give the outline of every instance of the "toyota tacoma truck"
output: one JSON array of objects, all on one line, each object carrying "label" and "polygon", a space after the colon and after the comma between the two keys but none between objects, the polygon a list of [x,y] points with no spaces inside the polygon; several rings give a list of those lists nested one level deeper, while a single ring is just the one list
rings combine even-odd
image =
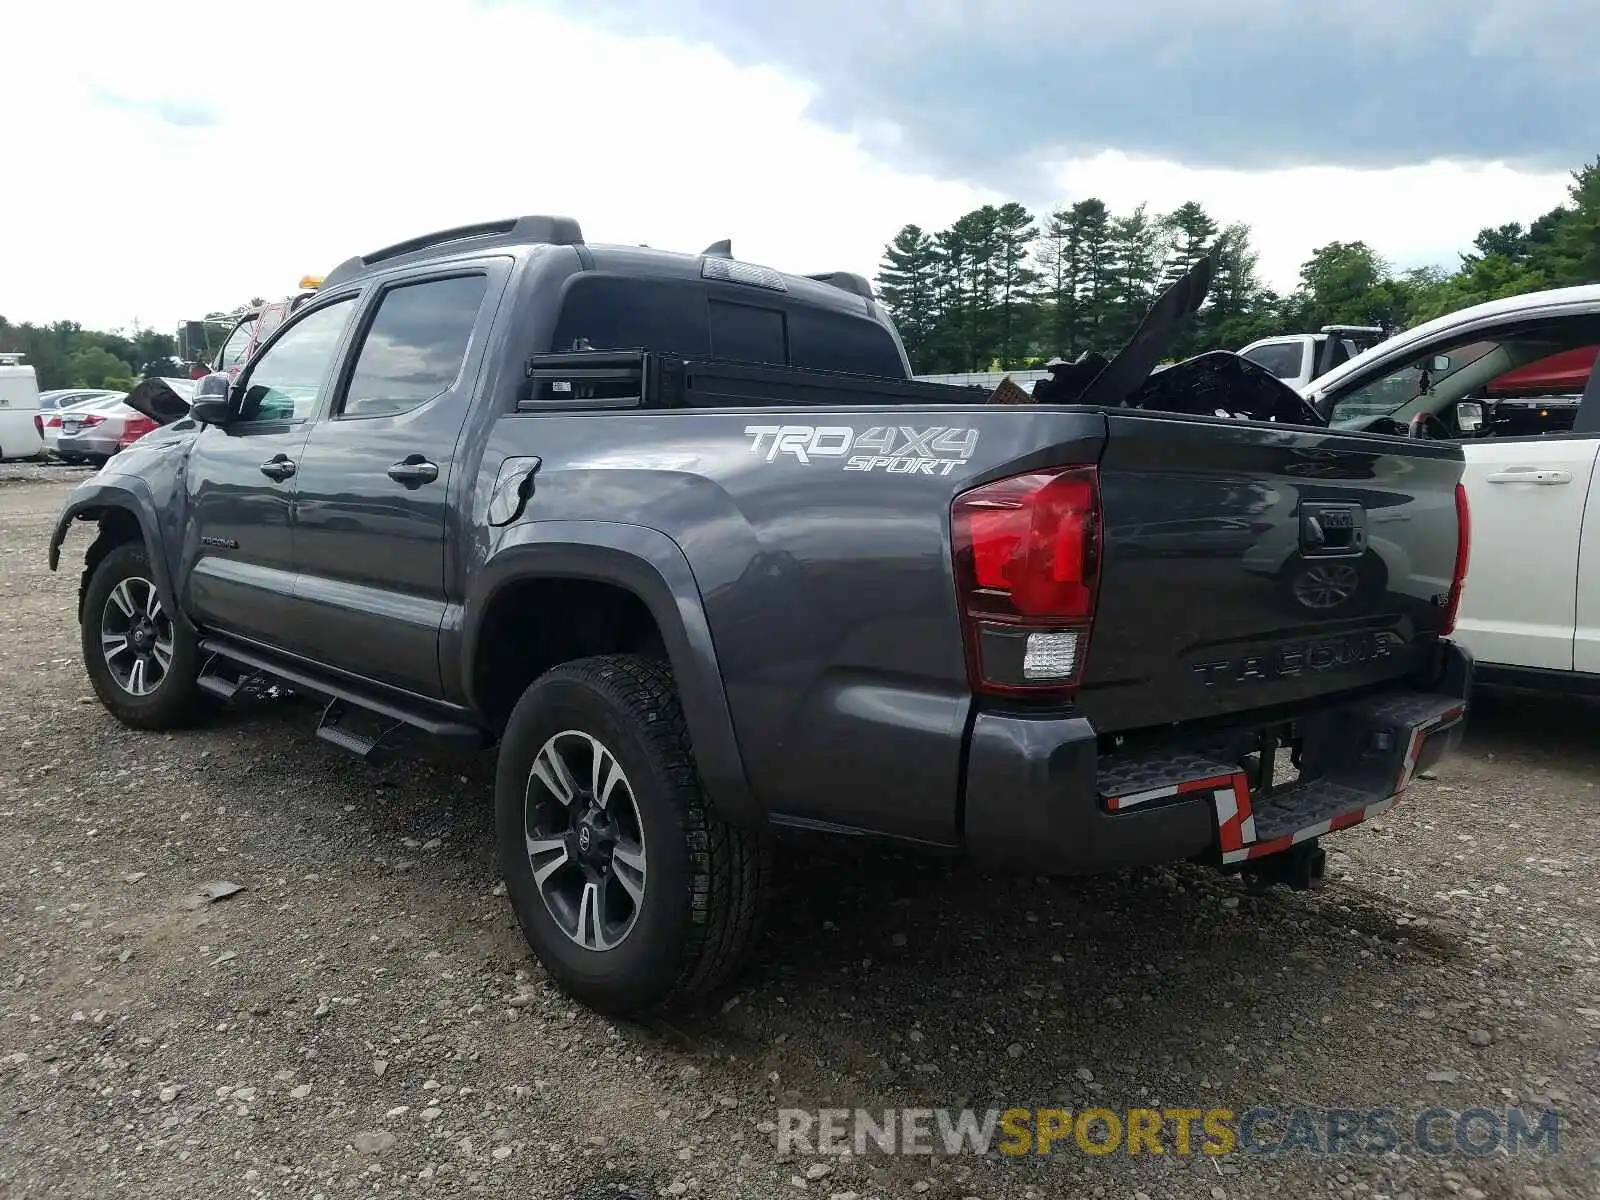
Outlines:
[{"label": "toyota tacoma truck", "polygon": [[[319,737],[364,756],[413,731],[496,749],[496,844],[509,899],[533,951],[567,994],[605,1013],[631,1014],[708,993],[734,974],[756,930],[775,827],[869,836],[1045,873],[1093,873],[1184,859],[1303,886],[1320,873],[1319,838],[1386,809],[1460,737],[1472,660],[1449,639],[1467,567],[1468,533],[1457,445],[1332,429],[1291,389],[1235,354],[1209,354],[1151,373],[1205,296],[1213,263],[1205,258],[1159,300],[1121,354],[1056,364],[1031,394],[917,383],[893,325],[858,275],[791,275],[735,259],[724,243],[697,255],[586,243],[570,218],[526,217],[434,233],[344,262],[232,377],[208,375],[189,402],[155,382],[129,396],[162,424],[70,495],[48,548],[53,569],[70,528],[90,528],[79,599],[84,664],[100,701],[126,725],[159,731],[202,719],[242,688],[284,687],[322,702]],[[1325,564],[1357,564],[1358,587],[1335,604],[1291,581]]]}]

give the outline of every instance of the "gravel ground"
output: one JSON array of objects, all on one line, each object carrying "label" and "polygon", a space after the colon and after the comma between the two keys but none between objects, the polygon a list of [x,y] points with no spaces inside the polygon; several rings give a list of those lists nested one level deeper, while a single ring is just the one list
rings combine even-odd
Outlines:
[{"label": "gravel ground", "polygon": [[[313,739],[313,715],[302,703],[258,701],[193,734],[144,736],[120,728],[89,696],[72,615],[84,535],[69,541],[63,573],[46,571],[46,538],[75,471],[0,467],[0,1126],[0,1194],[7,1197],[412,1195],[613,1198],[625,1186],[645,1196],[992,1197],[1575,1197],[1600,1195],[1600,945],[1594,882],[1600,860],[1598,711],[1570,702],[1485,699],[1475,712],[1467,747],[1386,818],[1333,839],[1325,891],[1249,896],[1237,883],[1186,865],[1079,882],[999,877],[848,845],[786,842],[771,929],[739,990],[712,1010],[642,1026],[605,1021],[563,1000],[529,956],[499,890],[491,843],[489,757],[417,756],[368,767]],[[1556,1154],[1086,1155],[1069,1140],[1049,1156],[779,1156],[773,1130],[778,1107],[1288,1107],[1555,1109],[1562,1115]],[[200,891],[224,880],[245,890],[210,901]]]}]

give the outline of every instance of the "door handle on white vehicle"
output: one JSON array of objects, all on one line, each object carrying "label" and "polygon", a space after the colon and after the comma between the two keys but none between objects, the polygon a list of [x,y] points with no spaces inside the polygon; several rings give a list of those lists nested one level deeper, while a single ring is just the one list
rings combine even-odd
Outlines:
[{"label": "door handle on white vehicle", "polygon": [[1518,482],[1548,485],[1566,484],[1571,482],[1572,476],[1568,471],[1555,469],[1524,468],[1526,469],[1512,469],[1491,473],[1485,478],[1489,483],[1505,483]]}]

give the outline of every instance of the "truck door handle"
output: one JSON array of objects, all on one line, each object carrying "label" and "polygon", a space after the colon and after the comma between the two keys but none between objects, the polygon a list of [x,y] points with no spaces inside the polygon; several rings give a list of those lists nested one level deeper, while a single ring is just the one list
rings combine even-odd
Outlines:
[{"label": "truck door handle", "polygon": [[1523,468],[1515,468],[1489,474],[1485,479],[1491,483],[1508,483],[1517,482],[1547,485],[1558,485],[1570,483],[1572,479],[1570,472],[1557,469]]},{"label": "truck door handle", "polygon": [[418,454],[411,454],[401,461],[388,468],[387,473],[390,478],[412,488],[436,480],[438,476],[438,469],[437,465]]},{"label": "truck door handle", "polygon": [[284,454],[280,453],[260,465],[260,472],[274,481],[281,482],[291,478],[296,472],[297,468],[295,463]]}]

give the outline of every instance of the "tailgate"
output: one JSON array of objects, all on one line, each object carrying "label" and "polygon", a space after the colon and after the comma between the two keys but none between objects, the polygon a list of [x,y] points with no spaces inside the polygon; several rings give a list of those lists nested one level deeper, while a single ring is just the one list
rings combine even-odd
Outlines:
[{"label": "tailgate", "polygon": [[1104,537],[1096,618],[1078,702],[1101,732],[1123,731],[1302,702],[1405,676],[1443,626],[1457,547],[1456,487],[1463,470],[1461,450],[1451,443],[1115,410],[1107,413],[1109,439],[1099,465]]}]

